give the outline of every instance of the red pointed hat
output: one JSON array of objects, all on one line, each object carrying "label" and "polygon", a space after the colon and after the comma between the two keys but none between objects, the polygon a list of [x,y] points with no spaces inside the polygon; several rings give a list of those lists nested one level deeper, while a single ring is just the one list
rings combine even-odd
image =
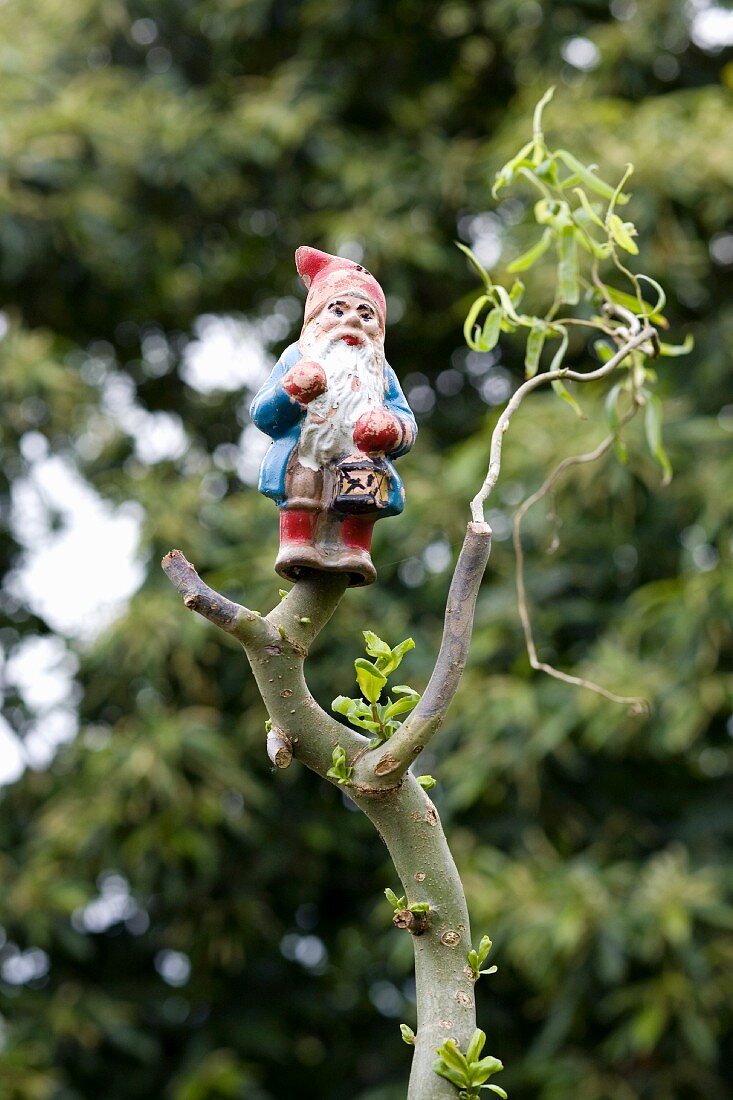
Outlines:
[{"label": "red pointed hat", "polygon": [[383,328],[386,321],[386,302],[383,290],[375,278],[361,265],[349,259],[332,255],[309,246],[301,246],[296,250],[295,257],[296,268],[308,290],[305,307],[304,324],[330,299],[339,294],[363,297],[372,303],[380,317]]}]

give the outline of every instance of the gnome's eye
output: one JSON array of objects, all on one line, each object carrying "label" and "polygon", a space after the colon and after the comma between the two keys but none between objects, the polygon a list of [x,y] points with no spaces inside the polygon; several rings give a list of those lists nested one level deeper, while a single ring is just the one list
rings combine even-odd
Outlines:
[{"label": "gnome's eye", "polygon": [[360,306],[358,309],[360,316],[363,320],[368,321],[373,318],[373,314],[372,310],[365,306]]},{"label": "gnome's eye", "polygon": [[344,310],[336,303],[332,304],[328,307],[329,311],[339,317],[343,316]]}]

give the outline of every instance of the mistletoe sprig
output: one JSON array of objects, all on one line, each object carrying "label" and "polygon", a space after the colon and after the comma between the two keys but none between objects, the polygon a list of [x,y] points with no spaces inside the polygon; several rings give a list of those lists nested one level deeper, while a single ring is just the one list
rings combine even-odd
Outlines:
[{"label": "mistletoe sprig", "polygon": [[[331,705],[334,712],[345,716],[351,725],[369,731],[373,735],[369,747],[374,748],[390,738],[402,723],[403,717],[414,709],[420,699],[420,694],[408,685],[396,685],[388,689],[400,698],[392,699],[388,694],[386,702],[379,702],[387,686],[388,678],[399,666],[403,658],[415,645],[413,638],[407,638],[392,648],[372,631],[364,630],[363,634],[367,654],[375,660],[359,658],[354,661],[356,681],[364,698],[352,698],[340,695],[335,698]],[[433,777],[420,777],[428,781]]]},{"label": "mistletoe sprig", "polygon": [[[499,475],[502,437],[525,394],[549,381],[557,394],[580,416],[584,415],[574,396],[567,389],[563,380],[587,381],[606,376],[619,367],[627,368],[625,378],[612,388],[607,404],[608,420],[615,435],[626,418],[623,404],[634,413],[643,406],[648,447],[662,470],[665,483],[671,476],[671,467],[663,446],[661,405],[652,388],[658,377],[648,362],[658,356],[677,356],[691,351],[691,337],[678,347],[661,341],[657,330],[669,327],[663,312],[667,300],[661,285],[649,276],[629,270],[623,255],[638,255],[635,224],[617,213],[631,198],[624,190],[634,169],[630,164],[616,186],[600,178],[594,165],[586,165],[565,149],[549,149],[542,128],[542,113],[554,93],[551,87],[535,108],[532,138],[498,171],[492,192],[495,199],[503,189],[529,183],[538,196],[532,210],[540,234],[536,242],[507,266],[512,275],[531,269],[547,252],[555,255],[554,292],[543,313],[522,309],[526,285],[517,277],[509,288],[495,282],[468,246],[458,243],[480,276],[484,291],[474,300],[464,322],[464,335],[469,348],[480,353],[493,350],[503,333],[526,332],[524,385],[519,387],[503,413],[492,438],[490,467],[483,487],[472,503],[473,520],[483,521],[483,506]],[[594,349],[603,366],[584,374],[564,367],[573,325],[599,333]],[[543,370],[543,352],[556,341],[547,369]],[[625,461],[625,451],[620,443],[616,453]],[[654,300],[646,300],[644,289]]]}]

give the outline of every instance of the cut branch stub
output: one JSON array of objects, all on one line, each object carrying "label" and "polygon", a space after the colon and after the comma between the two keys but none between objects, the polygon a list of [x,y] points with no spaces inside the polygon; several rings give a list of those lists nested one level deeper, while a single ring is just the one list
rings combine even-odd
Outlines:
[{"label": "cut branch stub", "polygon": [[285,769],[290,766],[293,758],[293,748],[291,739],[280,729],[273,725],[267,732],[267,737],[266,744],[268,756],[275,767],[279,769]]},{"label": "cut branch stub", "polygon": [[400,930],[405,930],[414,936],[421,936],[426,932],[429,926],[429,922],[430,914],[429,910],[415,912],[408,908],[396,910],[393,919],[393,923],[396,928]]}]

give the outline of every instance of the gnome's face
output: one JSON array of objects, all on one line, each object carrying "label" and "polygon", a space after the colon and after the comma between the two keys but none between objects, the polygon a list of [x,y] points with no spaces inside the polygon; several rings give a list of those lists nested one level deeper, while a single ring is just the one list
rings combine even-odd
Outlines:
[{"label": "gnome's face", "polygon": [[374,306],[365,299],[356,296],[347,295],[332,299],[318,315],[317,324],[322,334],[343,340],[347,345],[356,346],[376,342],[380,334],[381,325]]}]

